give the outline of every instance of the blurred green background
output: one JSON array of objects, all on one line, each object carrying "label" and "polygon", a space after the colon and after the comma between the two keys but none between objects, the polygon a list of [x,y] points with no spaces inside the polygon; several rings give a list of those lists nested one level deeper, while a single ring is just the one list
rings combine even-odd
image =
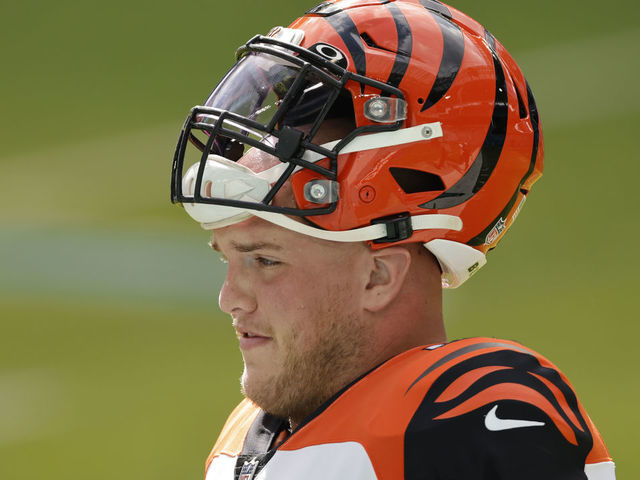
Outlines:
[{"label": "blurred green background", "polygon": [[[233,61],[234,49],[253,35],[287,23],[316,3],[312,1],[122,1],[4,1],[0,10],[1,93],[0,142],[0,338],[0,479],[201,479],[204,461],[226,415],[240,398],[238,382],[242,367],[230,321],[216,309],[222,266],[206,245],[208,236],[177,207],[169,205],[169,172],[174,143],[190,106],[200,103]],[[450,338],[485,335],[516,339],[550,357],[569,376],[618,463],[618,478],[638,478],[640,471],[633,454],[638,423],[637,296],[639,261],[633,246],[639,234],[636,191],[640,170],[636,146],[640,124],[640,96],[637,91],[640,68],[640,8],[636,1],[491,1],[459,0],[452,4],[488,26],[519,62],[536,95],[545,128],[546,168],[520,218],[480,274],[460,290],[445,293],[446,317]]]}]

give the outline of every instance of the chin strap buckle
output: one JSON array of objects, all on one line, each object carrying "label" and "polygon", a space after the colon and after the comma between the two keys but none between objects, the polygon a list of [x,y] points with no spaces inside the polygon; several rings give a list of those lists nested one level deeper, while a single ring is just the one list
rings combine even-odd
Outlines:
[{"label": "chin strap buckle", "polygon": [[371,221],[371,224],[384,224],[387,229],[387,235],[384,237],[372,240],[374,244],[383,243],[390,243],[404,240],[412,236],[413,232],[411,216],[406,212],[404,213],[398,214],[386,217],[382,217]]}]

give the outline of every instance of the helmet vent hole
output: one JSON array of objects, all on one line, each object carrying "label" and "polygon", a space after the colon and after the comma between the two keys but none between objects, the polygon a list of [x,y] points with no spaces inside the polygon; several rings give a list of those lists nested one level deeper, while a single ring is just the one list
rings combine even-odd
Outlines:
[{"label": "helmet vent hole", "polygon": [[390,48],[381,45],[375,42],[373,38],[366,32],[360,33],[360,35],[365,44],[369,47],[399,55],[410,56],[407,53],[400,50],[394,50]]},{"label": "helmet vent hole", "polygon": [[408,194],[435,191],[441,191],[445,189],[444,184],[440,176],[432,173],[413,169],[397,167],[390,167],[389,171],[397,183],[404,192]]},{"label": "helmet vent hole", "polygon": [[360,34],[360,35],[362,39],[369,47],[374,48],[379,48],[376,44],[372,38],[367,32],[364,32]]}]

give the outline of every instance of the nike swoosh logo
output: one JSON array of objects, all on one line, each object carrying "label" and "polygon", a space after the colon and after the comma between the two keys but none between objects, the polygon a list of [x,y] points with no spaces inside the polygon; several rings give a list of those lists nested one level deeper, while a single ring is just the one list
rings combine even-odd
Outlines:
[{"label": "nike swoosh logo", "polygon": [[494,405],[494,406],[485,417],[485,427],[490,431],[500,431],[518,428],[537,426],[544,426],[545,422],[527,420],[511,419],[502,419],[497,417],[496,412],[499,405]]}]

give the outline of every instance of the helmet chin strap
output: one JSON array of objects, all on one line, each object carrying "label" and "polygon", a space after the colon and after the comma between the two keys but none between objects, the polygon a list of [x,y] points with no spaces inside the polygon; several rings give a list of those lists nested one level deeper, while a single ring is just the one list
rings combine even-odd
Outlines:
[{"label": "helmet chin strap", "polygon": [[[231,219],[227,218],[218,222],[202,223],[202,227],[209,230],[224,227],[247,219],[254,216],[292,231],[312,237],[330,241],[343,242],[362,242],[385,238],[388,234],[387,226],[383,223],[368,226],[346,231],[332,231],[324,230],[305,224],[279,213],[260,211],[243,212],[238,209],[240,213]],[[486,256],[481,252],[465,244],[443,239],[435,239],[422,245],[435,256],[439,263],[442,271],[442,284],[444,288],[457,288],[486,263]],[[440,229],[461,231],[463,224],[459,217],[443,214],[424,214],[410,217],[412,230]]]},{"label": "helmet chin strap", "polygon": [[[261,211],[251,211],[251,215],[258,217],[292,231],[319,239],[340,242],[359,242],[379,239],[387,237],[388,231],[386,224],[380,223],[345,231],[332,231],[320,229],[297,221],[280,213]],[[436,229],[454,230],[458,231],[462,229],[462,222],[459,217],[442,214],[428,214],[410,217],[413,230]],[[205,229],[219,228],[219,225],[202,224]]]}]

